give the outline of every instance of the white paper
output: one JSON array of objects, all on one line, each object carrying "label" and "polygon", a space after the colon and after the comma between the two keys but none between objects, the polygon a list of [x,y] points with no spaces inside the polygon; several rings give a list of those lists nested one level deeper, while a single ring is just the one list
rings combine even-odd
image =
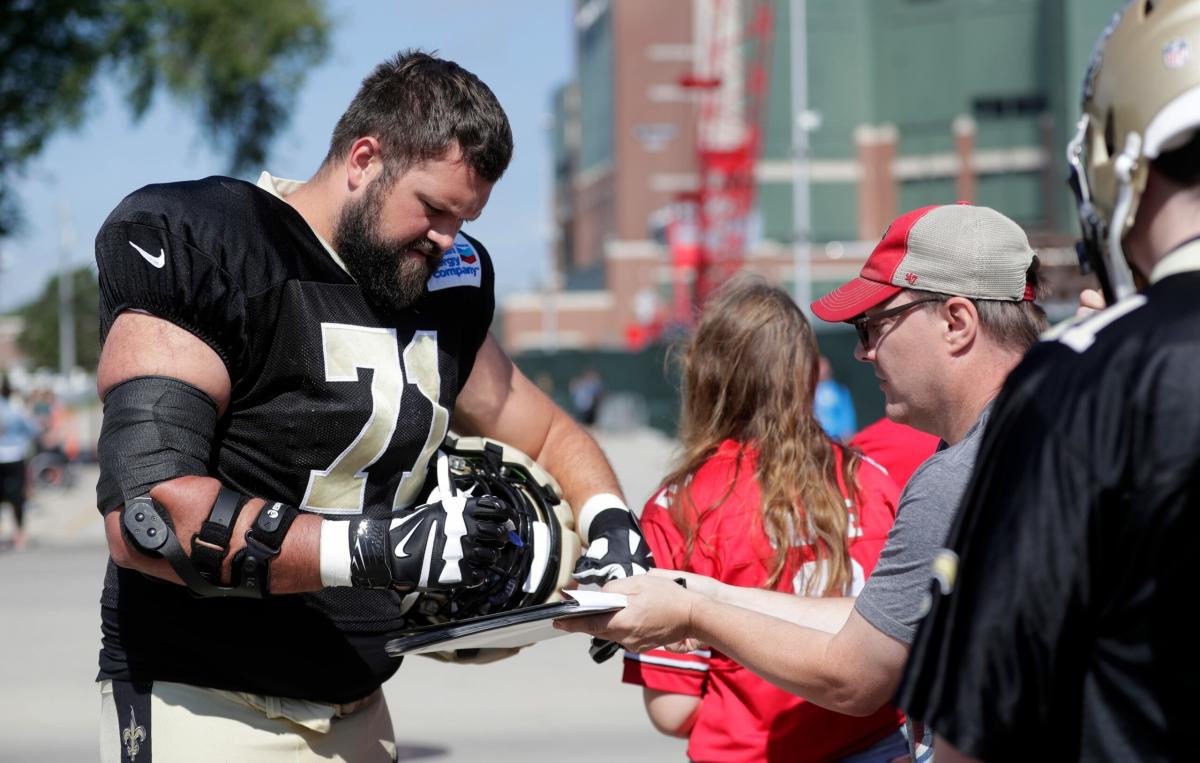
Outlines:
[{"label": "white paper", "polygon": [[579,612],[617,608],[624,608],[627,604],[627,595],[615,593],[606,593],[602,591],[573,589],[562,591],[565,595],[579,602]]}]

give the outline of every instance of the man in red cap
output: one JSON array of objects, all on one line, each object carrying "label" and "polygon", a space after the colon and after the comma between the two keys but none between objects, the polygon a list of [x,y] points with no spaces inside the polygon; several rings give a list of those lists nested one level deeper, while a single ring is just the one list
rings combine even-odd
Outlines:
[{"label": "man in red cap", "polygon": [[960,442],[975,425],[1011,369],[1046,326],[1043,312],[1033,302],[1037,262],[1025,235],[1018,225],[991,208],[959,204],[924,207],[907,213],[894,220],[857,277],[812,304],[813,313],[825,321],[852,323],[860,336],[855,358],[872,364],[885,397],[887,418],[938,436],[950,446]]},{"label": "man in red cap", "polygon": [[[705,577],[664,570],[611,583],[603,590],[630,594],[629,607],[617,613],[563,621],[562,628],[593,633],[640,651],[689,639],[712,646],[775,684],[824,707],[854,715],[870,714],[891,698],[899,682],[917,626],[928,608],[931,564],[944,539],[970,475],[991,402],[1007,376],[1046,325],[1044,313],[1032,300],[1037,289],[1037,259],[1019,225],[990,208],[962,204],[924,207],[894,220],[857,277],[811,305],[814,313],[823,320],[852,322],[861,339],[854,356],[873,366],[885,396],[887,417],[941,438],[939,449],[912,475],[901,497],[897,518],[875,570],[857,599],[804,598],[768,591],[731,587]],[[681,576],[687,579],[686,591],[668,581]]]}]

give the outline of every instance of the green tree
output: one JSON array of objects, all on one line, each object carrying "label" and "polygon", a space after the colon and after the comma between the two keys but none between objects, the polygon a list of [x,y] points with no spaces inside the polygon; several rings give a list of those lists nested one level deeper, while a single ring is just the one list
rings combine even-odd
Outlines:
[{"label": "green tree", "polygon": [[[59,364],[59,275],[48,280],[40,296],[18,309],[15,314],[23,320],[24,326],[18,338],[18,345],[32,368],[44,368],[57,369]],[[100,347],[98,322],[99,294],[98,279],[91,265],[84,265],[68,273],[73,289],[73,305],[77,366],[93,372],[97,365]]]},{"label": "green tree", "polygon": [[196,110],[206,138],[230,158],[230,170],[235,173],[261,164],[308,71],[327,54],[329,25],[322,0],[7,0],[0,0],[0,239],[11,233],[20,221],[19,201],[12,194],[12,181],[56,131],[81,125],[96,77],[106,74],[118,77],[135,120],[144,115],[161,90]]}]

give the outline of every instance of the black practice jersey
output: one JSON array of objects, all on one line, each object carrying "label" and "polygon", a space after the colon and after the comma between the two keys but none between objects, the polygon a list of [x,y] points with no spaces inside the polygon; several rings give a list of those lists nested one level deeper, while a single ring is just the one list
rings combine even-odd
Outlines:
[{"label": "black practice jersey", "polygon": [[[446,433],[456,397],[467,378],[492,319],[494,274],[488,254],[478,242],[460,234],[429,282],[429,292],[411,308],[391,315],[373,308],[298,213],[273,194],[243,181],[216,177],[199,181],[145,187],[125,199],[108,218],[97,237],[102,339],[121,310],[141,310],[171,321],[205,341],[226,364],[232,384],[231,401],[219,424],[208,472],[241,493],[285,502],[336,519],[365,515],[381,518],[422,498],[429,460]],[[100,678],[168,681],[330,702],[347,702],[370,694],[399,664],[382,651],[388,633],[401,626],[397,593],[334,587],[317,593],[269,597],[262,601],[194,598],[185,588],[110,565],[102,599],[103,641]],[[103,473],[97,491],[101,511],[120,505],[124,498],[111,475]]]},{"label": "black practice jersey", "polygon": [[1196,597],[1192,563],[1200,503],[1200,271],[1171,276],[1039,344],[1009,378],[995,406],[970,485],[943,554],[936,563],[933,608],[919,631],[900,691],[899,705],[965,753],[988,760],[1184,760],[1194,755],[1191,725],[1200,713],[1200,667],[1186,620]]}]

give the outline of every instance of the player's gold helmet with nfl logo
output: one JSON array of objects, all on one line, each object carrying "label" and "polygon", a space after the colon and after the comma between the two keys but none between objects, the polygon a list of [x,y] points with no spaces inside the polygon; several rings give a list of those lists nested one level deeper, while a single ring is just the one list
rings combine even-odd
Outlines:
[{"label": "player's gold helmet with nfl logo", "polygon": [[1075,135],[1068,148],[1072,187],[1076,195],[1083,234],[1079,245],[1081,260],[1097,272],[1109,304],[1135,290],[1135,280],[1122,251],[1122,240],[1132,227],[1151,162],[1188,142],[1200,126],[1200,0],[1132,0],[1118,13],[1098,40],[1083,80],[1082,115]]}]

